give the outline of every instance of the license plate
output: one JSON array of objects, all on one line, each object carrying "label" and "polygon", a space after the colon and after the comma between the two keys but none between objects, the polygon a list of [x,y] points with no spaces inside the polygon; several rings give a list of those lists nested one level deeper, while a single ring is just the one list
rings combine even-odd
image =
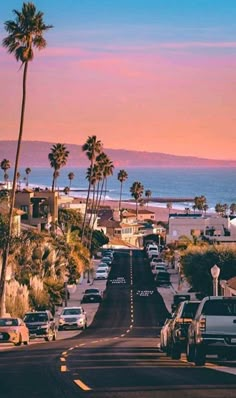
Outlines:
[{"label": "license plate", "polygon": [[232,344],[236,344],[236,338],[232,338],[231,341]]}]

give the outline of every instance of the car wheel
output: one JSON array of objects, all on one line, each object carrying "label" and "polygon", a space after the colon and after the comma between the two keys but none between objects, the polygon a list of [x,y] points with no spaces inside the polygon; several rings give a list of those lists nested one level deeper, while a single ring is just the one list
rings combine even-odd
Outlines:
[{"label": "car wheel", "polygon": [[29,343],[29,336],[28,339],[23,342],[24,345],[28,345]]},{"label": "car wheel", "polygon": [[194,360],[194,346],[191,344],[187,343],[186,355],[188,362],[193,362]]},{"label": "car wheel", "polygon": [[181,355],[181,353],[179,348],[176,344],[172,344],[171,351],[171,358],[174,359],[180,359]]},{"label": "car wheel", "polygon": [[205,364],[206,359],[206,355],[202,347],[195,346],[194,358],[194,362],[196,366],[204,366]]},{"label": "car wheel", "polygon": [[15,346],[20,346],[22,343],[22,337],[20,333],[19,338],[19,339],[17,343],[14,343]]},{"label": "car wheel", "polygon": [[45,341],[52,341],[53,339],[53,334],[52,330],[49,330],[48,334],[49,335],[45,337]]}]

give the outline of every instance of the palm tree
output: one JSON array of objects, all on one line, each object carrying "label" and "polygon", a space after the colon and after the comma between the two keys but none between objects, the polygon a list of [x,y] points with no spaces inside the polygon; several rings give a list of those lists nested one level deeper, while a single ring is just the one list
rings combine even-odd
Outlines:
[{"label": "palm tree", "polygon": [[75,176],[73,172],[69,172],[71,173],[68,173],[69,185],[69,189],[71,189],[71,183]]},{"label": "palm tree", "polygon": [[[100,140],[97,140],[97,138],[94,134],[94,136],[89,136],[87,140],[83,146],[82,147],[82,151],[86,153],[86,155],[90,162],[90,167],[92,171],[97,155],[101,154],[102,148],[102,144]],[[90,195],[91,187],[91,182],[89,178],[89,180],[88,191],[86,201],[85,211],[84,216],[83,223],[82,227],[81,240],[83,240],[86,219],[87,215],[88,205]]]},{"label": "palm tree", "polygon": [[4,172],[4,180],[6,184],[8,181],[8,175],[7,170],[10,169],[11,165],[9,160],[7,159],[3,159],[1,162],[1,168]]},{"label": "palm tree", "polygon": [[31,172],[31,170],[28,166],[25,170],[26,176],[26,185],[28,188],[29,180],[29,175]]},{"label": "palm tree", "polygon": [[29,2],[23,4],[21,11],[13,10],[15,16],[15,20],[9,20],[5,22],[4,26],[8,36],[3,39],[3,46],[7,48],[9,53],[14,55],[17,61],[20,61],[23,68],[23,90],[21,108],[20,124],[15,162],[13,181],[9,214],[9,221],[8,236],[3,253],[2,268],[0,282],[0,302],[1,308],[0,315],[2,315],[5,310],[4,295],[5,297],[5,280],[12,230],[13,210],[14,207],[18,167],[24,123],[26,95],[26,86],[28,66],[29,62],[33,60],[34,56],[34,48],[40,50],[46,47],[46,41],[42,35],[53,26],[44,24],[42,12],[38,11],[33,3]]},{"label": "palm tree", "polygon": [[17,177],[17,188],[19,191],[21,187],[21,183],[20,179],[21,175],[19,171],[17,173],[16,179]]},{"label": "palm tree", "polygon": [[68,194],[70,190],[71,189],[67,186],[66,186],[63,191],[65,195],[69,195]]},{"label": "palm tree", "polygon": [[141,198],[143,194],[144,188],[144,187],[140,182],[136,181],[132,184],[132,185],[130,189],[131,195],[135,199],[136,203],[136,217],[138,220],[138,202]]},{"label": "palm tree", "polygon": [[52,188],[52,192],[56,191],[55,190],[55,187],[56,181],[59,175],[59,171],[62,167],[66,165],[69,154],[69,151],[67,150],[65,145],[59,143],[52,146],[51,151],[48,155],[48,158],[50,162],[51,167],[54,169],[53,175]]},{"label": "palm tree", "polygon": [[147,205],[148,205],[150,198],[152,195],[152,191],[148,189],[148,190],[145,191],[145,196],[147,199]]},{"label": "palm tree", "polygon": [[121,204],[122,198],[123,184],[126,180],[128,177],[128,173],[123,169],[121,170],[120,170],[117,176],[118,179],[121,185],[120,186],[120,191],[119,208],[119,212],[121,212]]}]

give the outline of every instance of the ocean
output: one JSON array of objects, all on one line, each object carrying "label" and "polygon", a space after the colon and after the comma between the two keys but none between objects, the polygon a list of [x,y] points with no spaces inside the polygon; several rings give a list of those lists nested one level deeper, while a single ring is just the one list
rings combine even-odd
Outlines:
[{"label": "ocean", "polygon": [[[203,195],[206,197],[209,210],[213,211],[216,203],[227,204],[236,203],[236,168],[124,168],[128,174],[128,178],[123,184],[123,190],[122,199],[125,200],[131,199],[130,188],[135,180],[142,183],[145,190],[151,190],[153,197],[164,198],[192,198]],[[60,189],[64,189],[64,187],[69,185],[68,173],[73,172],[75,176],[71,183],[71,191],[70,195],[77,196],[86,197],[86,191],[88,184],[85,177],[86,173],[86,168],[65,168],[61,169],[57,184]],[[37,186],[51,188],[52,176],[53,172],[51,168],[32,168],[29,177],[29,186],[35,187]],[[106,199],[118,200],[120,191],[120,183],[117,178],[120,168],[115,168],[112,176],[108,178]],[[173,207],[183,209],[187,207],[191,208],[192,203],[185,202],[173,204]],[[25,169],[20,169],[20,180],[21,188],[25,187]],[[161,206],[166,207],[166,204],[152,203],[153,206]],[[10,179],[12,178],[12,170],[10,169],[8,174]],[[0,178],[2,181],[3,173]],[[73,189],[80,190],[75,192]]]}]

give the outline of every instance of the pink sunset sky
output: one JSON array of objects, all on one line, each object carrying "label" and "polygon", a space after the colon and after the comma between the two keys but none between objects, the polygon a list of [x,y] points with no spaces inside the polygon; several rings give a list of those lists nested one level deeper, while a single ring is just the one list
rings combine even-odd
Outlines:
[{"label": "pink sunset sky", "polygon": [[[225,33],[222,26],[208,26],[206,20],[204,26],[189,28],[189,20],[185,30],[175,26],[178,35],[167,34],[168,28],[167,21],[161,21],[162,31],[161,39],[155,40],[154,30],[156,25],[148,24],[139,19],[119,26],[121,35],[122,26],[127,29],[127,40],[123,31],[120,39],[118,25],[94,24],[95,27],[62,23],[60,17],[54,17],[50,8],[44,0],[34,2],[44,14],[45,22],[55,25],[53,29],[46,34],[48,48],[35,55],[35,60],[30,63],[27,83],[28,89],[24,134],[22,139],[29,140],[83,144],[89,135],[97,135],[106,148],[138,150],[219,159],[236,159],[235,151],[236,143],[236,42]],[[1,47],[0,52],[0,79],[1,83],[0,116],[0,139],[16,140],[18,134],[21,98],[22,70],[19,63]],[[13,19],[12,8],[20,9],[22,2],[10,0],[9,5],[5,5],[1,19],[1,39],[6,36],[3,26],[5,19]],[[146,25],[145,38],[140,33],[140,28],[145,29]],[[75,33],[75,40],[69,40],[73,35],[73,28]],[[138,38],[134,32],[139,32]]]}]

